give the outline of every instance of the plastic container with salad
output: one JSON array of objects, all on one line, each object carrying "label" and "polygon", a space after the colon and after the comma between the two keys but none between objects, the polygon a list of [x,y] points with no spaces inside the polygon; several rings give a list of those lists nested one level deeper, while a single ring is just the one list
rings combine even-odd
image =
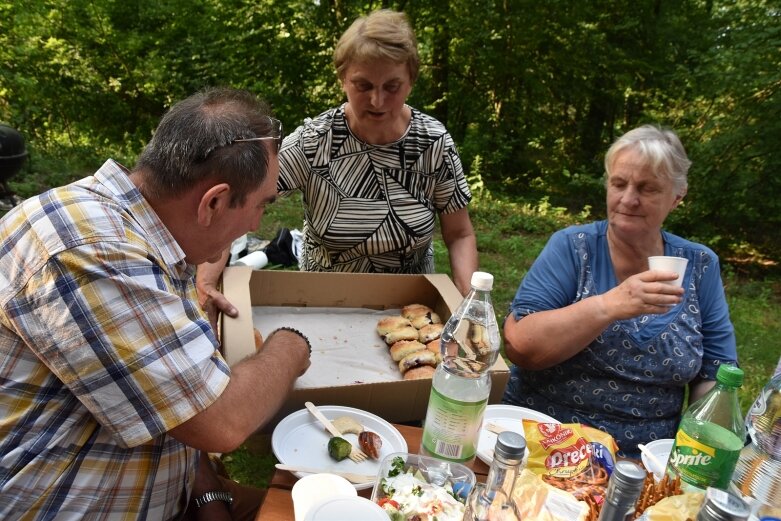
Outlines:
[{"label": "plastic container with salad", "polygon": [[464,515],[465,501],[476,480],[475,476],[471,469],[461,464],[408,453],[399,452],[390,454],[382,460],[371,498],[384,509],[392,521],[408,521],[414,519],[422,521],[461,521]]}]

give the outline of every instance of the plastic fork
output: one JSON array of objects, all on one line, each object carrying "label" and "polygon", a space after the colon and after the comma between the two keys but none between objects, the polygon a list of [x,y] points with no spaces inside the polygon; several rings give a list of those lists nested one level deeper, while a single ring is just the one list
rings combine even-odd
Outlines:
[{"label": "plastic fork", "polygon": [[[305,402],[305,406],[309,411],[326,429],[333,436],[344,438],[340,431],[336,429],[332,423],[320,412],[312,402]],[[367,459],[368,457],[363,451],[351,444],[351,451],[349,455],[350,459],[357,463],[361,462]]]}]

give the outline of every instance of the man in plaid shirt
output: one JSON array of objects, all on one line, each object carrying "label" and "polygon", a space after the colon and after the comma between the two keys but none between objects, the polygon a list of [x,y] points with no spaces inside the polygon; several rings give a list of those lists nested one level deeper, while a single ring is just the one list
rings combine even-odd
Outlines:
[{"label": "man in plaid shirt", "polygon": [[[275,200],[281,124],[269,116],[267,106],[245,91],[211,88],[174,105],[164,117],[132,172],[110,159],[93,175],[25,201],[0,221],[0,519],[168,520],[181,518],[189,504],[188,517],[208,519],[240,518],[227,481],[217,479],[202,452],[230,452],[273,416],[296,380],[309,366],[308,340],[296,330],[281,329],[267,335],[263,351],[229,368],[219,352],[217,339],[197,300],[194,277],[196,263],[216,260],[235,238],[257,228],[266,205]],[[257,503],[242,515],[252,519]]]}]

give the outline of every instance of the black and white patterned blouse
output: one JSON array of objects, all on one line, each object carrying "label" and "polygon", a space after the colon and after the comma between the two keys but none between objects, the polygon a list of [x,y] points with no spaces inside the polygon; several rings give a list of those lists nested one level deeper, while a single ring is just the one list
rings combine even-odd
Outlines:
[{"label": "black and white patterned blouse", "polygon": [[393,273],[430,273],[434,271],[432,242],[437,213],[451,213],[465,207],[472,198],[456,148],[449,133],[439,121],[413,108],[409,128],[398,141],[385,145],[372,145],[359,140],[348,128],[343,105],[306,121],[285,139],[280,154],[279,192],[284,193],[298,189],[302,191],[305,211],[300,267],[304,271],[327,271]]}]

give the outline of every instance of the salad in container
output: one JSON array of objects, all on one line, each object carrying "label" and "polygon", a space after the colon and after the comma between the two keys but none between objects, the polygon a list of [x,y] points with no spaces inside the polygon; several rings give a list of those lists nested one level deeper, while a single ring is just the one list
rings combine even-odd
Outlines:
[{"label": "salad in container", "polygon": [[401,452],[388,454],[380,464],[380,469],[373,489],[372,500],[384,509],[392,521],[462,521],[464,513],[466,499],[476,480],[474,472],[463,464],[444,461],[425,456]]}]

